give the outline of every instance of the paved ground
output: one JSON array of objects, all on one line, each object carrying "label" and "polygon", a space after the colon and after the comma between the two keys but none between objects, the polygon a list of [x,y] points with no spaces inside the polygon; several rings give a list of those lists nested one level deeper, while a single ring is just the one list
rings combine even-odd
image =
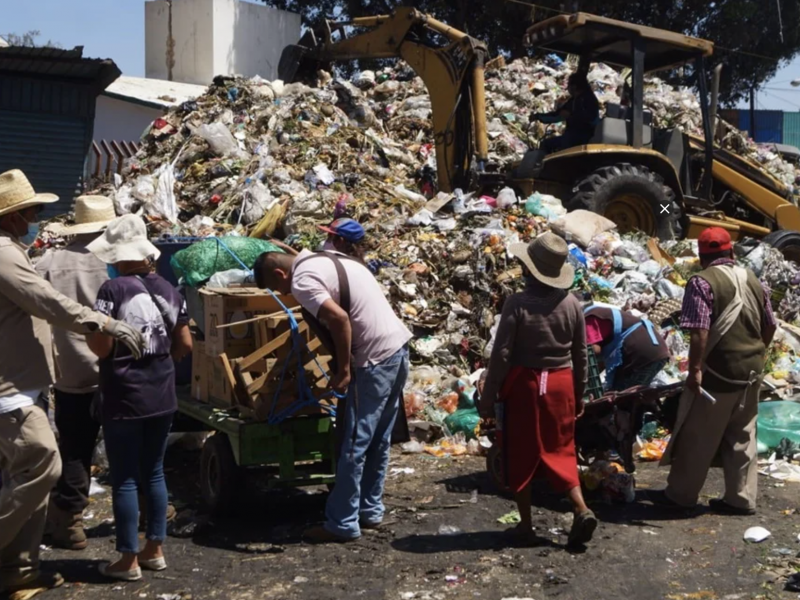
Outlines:
[{"label": "paved ground", "polygon": [[[574,554],[564,549],[565,536],[557,530],[569,527],[570,517],[559,499],[540,496],[534,523],[543,536],[541,544],[530,548],[513,547],[496,519],[515,508],[512,502],[495,494],[485,472],[482,458],[439,459],[423,456],[394,456],[392,467],[408,467],[415,471],[392,476],[386,489],[390,524],[384,531],[365,534],[358,542],[346,545],[310,546],[300,540],[304,527],[322,518],[325,490],[265,493],[243,490],[241,512],[232,520],[207,520],[198,511],[196,479],[199,452],[171,451],[168,459],[170,488],[185,521],[198,525],[190,538],[171,538],[165,548],[170,568],[161,574],[147,573],[141,583],[108,583],[95,573],[99,561],[115,557],[109,495],[98,496],[90,508],[91,546],[83,552],[45,551],[44,558],[55,562],[69,584],[43,598],[236,599],[373,599],[422,600],[531,598],[664,600],[740,600],[756,598],[796,598],[783,590],[782,576],[794,573],[800,528],[797,514],[799,485],[780,486],[762,477],[759,516],[750,518],[720,517],[701,511],[691,517],[660,512],[645,502],[622,506],[593,505],[602,521],[594,542],[585,553]],[[636,481],[639,490],[664,484],[665,471],[641,464]],[[758,524],[772,531],[774,537],[760,545],[747,545],[741,540],[744,530]],[[715,473],[706,489],[707,499],[720,489],[720,477]],[[458,534],[438,534],[442,525],[458,527]]]}]

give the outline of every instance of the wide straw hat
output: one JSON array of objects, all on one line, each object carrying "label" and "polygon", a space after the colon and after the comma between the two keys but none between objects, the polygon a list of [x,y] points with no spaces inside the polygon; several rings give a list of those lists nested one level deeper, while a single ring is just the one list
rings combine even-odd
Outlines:
[{"label": "wide straw hat", "polygon": [[152,257],[156,260],[160,255],[160,251],[148,240],[146,228],[142,218],[129,214],[118,218],[109,223],[103,234],[87,245],[87,249],[103,262],[107,264],[114,264],[126,261],[141,261]]},{"label": "wide straw hat", "polygon": [[58,201],[58,196],[53,194],[37,194],[22,171],[15,169],[0,174],[0,216],[38,205],[53,203]]},{"label": "wide straw hat", "polygon": [[105,196],[86,195],[76,198],[74,209],[74,225],[56,225],[51,228],[58,235],[69,236],[94,233],[98,233],[104,230],[108,224],[116,218],[113,201]]},{"label": "wide straw hat", "polygon": [[560,289],[568,289],[572,286],[574,279],[574,268],[567,263],[568,247],[566,242],[560,237],[552,233],[548,232],[539,236],[528,244],[522,243],[512,244],[509,248],[510,254],[521,260],[526,267],[535,278],[545,284]]}]

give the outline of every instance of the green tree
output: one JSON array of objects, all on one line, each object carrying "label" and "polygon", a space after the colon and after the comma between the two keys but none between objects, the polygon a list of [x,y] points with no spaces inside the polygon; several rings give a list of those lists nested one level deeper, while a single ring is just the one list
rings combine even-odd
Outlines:
[{"label": "green tree", "polygon": [[3,34],[2,36],[8,44],[10,46],[37,47],[42,47],[61,48],[60,44],[51,40],[41,43],[37,41],[41,34],[40,30],[31,30],[22,34],[12,33]]},{"label": "green tree", "polygon": [[640,24],[653,26],[711,40],[718,46],[709,68],[720,62],[724,65],[721,86],[721,98],[731,103],[746,95],[751,86],[757,87],[772,77],[778,69],[800,52],[800,0],[642,0],[534,0],[539,8],[506,0],[261,0],[270,6],[300,12],[305,25],[311,25],[323,18],[341,19],[389,13],[398,5],[412,5],[486,42],[492,55],[503,54],[510,58],[528,55],[530,51],[522,45],[523,33],[531,23],[550,17],[562,10],[573,10],[576,6],[583,11]]}]

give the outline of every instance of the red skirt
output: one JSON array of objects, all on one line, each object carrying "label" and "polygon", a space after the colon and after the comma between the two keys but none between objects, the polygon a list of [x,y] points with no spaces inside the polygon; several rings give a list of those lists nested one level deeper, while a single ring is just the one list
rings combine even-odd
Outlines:
[{"label": "red skirt", "polygon": [[575,398],[572,368],[544,371],[513,367],[507,377],[500,395],[503,406],[502,441],[506,483],[514,493],[522,491],[534,477],[545,477],[556,492],[565,492],[580,485],[579,481],[575,443]]}]

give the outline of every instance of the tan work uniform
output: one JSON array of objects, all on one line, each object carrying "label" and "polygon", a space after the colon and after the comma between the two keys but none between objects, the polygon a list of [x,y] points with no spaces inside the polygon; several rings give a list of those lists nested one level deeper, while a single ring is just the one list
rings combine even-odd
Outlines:
[{"label": "tan work uniform", "polygon": [[3,485],[0,491],[0,589],[24,583],[38,571],[39,548],[45,525],[48,497],[62,470],[55,438],[45,413],[31,403],[3,412],[3,400],[36,391],[46,390],[54,381],[50,323],[78,333],[87,333],[104,325],[106,317],[73,301],[58,292],[35,271],[24,247],[6,232],[0,231],[0,338],[4,341],[0,346],[0,470],[3,474]]},{"label": "tan work uniform", "polygon": [[723,499],[729,506],[745,509],[755,509],[757,493],[757,459],[756,426],[760,387],[766,350],[762,335],[765,319],[764,290],[753,272],[727,264],[710,267],[697,275],[710,285],[713,295],[711,325],[703,365],[702,387],[716,399],[715,403],[686,389],[681,397],[676,427],[661,464],[671,466],[666,493],[668,498],[682,506],[690,507],[696,504],[710,467],[720,461],[724,471],[725,493]]}]

